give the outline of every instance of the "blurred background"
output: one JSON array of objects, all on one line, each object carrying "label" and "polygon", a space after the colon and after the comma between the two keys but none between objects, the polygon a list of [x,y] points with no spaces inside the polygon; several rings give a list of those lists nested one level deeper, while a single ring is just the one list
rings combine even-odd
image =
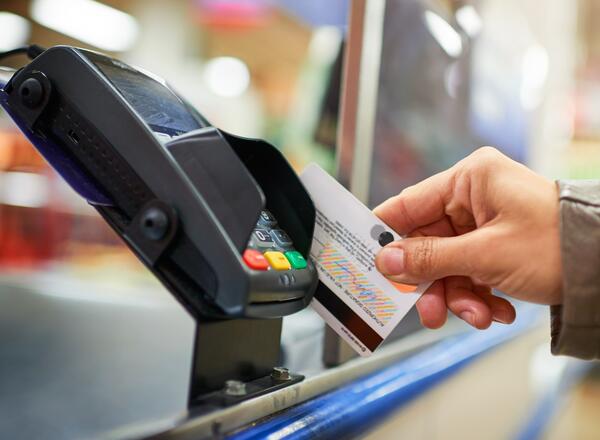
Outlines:
[{"label": "blurred background", "polygon": [[[328,99],[337,106],[336,91],[328,89],[331,75],[340,75],[341,48],[348,9],[347,1],[337,0],[324,7],[317,1],[302,2],[261,0],[257,1],[116,1],[102,2],[64,0],[22,1],[2,1],[0,5],[0,51],[35,41],[45,47],[60,44],[74,45],[105,52],[156,73],[166,79],[216,126],[239,135],[265,138],[281,148],[297,169],[314,160],[333,170],[336,124],[334,112],[320,117]],[[88,206],[74,195],[49,168],[4,114],[0,114],[0,266],[14,268],[67,260],[74,264],[84,263],[94,265],[106,255],[123,252],[122,245]],[[5,64],[16,68],[26,60],[14,57]],[[127,261],[129,253],[124,251],[123,259]]]},{"label": "blurred background", "polygon": [[[597,141],[600,135],[599,82],[600,36],[593,25],[600,8],[594,1],[548,0],[540,13],[540,1],[439,1],[391,0],[386,8],[376,108],[369,190],[364,200],[373,206],[405,187],[447,167],[481,145],[493,145],[551,178],[594,178],[600,156]],[[354,167],[345,150],[355,147],[338,142],[340,93],[350,0],[319,1],[253,0],[199,0],[162,2],[157,0],[115,0],[99,3],[87,0],[4,0],[0,6],[0,51],[32,42],[45,46],[67,44],[103,51],[159,74],[199,109],[214,125],[240,135],[264,138],[279,147],[298,170],[315,160],[349,186]],[[101,259],[105,253],[121,252],[122,246],[84,202],[75,197],[17,131],[6,116],[0,113],[0,267],[13,268],[73,259],[70,263]],[[26,60],[15,57],[5,63],[16,68]]]},{"label": "blurred background", "polygon": [[[313,160],[335,175],[370,206],[453,164],[481,145],[492,145],[550,178],[600,178],[600,26],[600,2],[588,0],[387,0],[374,45],[363,48],[382,52],[369,79],[374,83],[372,106],[359,106],[362,67],[354,69],[349,42],[352,0],[101,0],[4,0],[0,2],[0,52],[32,42],[46,47],[65,43],[104,52],[162,76],[217,127],[239,135],[263,138],[278,146],[298,171]],[[134,421],[176,413],[183,405],[193,323],[162,290],[99,217],[49,167],[0,110],[0,286],[0,347],[14,347],[0,352],[0,397],[0,424],[0,431],[18,426],[41,438],[78,437]],[[81,402],[53,399],[91,386],[94,370],[116,372],[84,397],[91,419],[81,420]],[[301,350],[310,329],[323,326],[312,315],[288,324],[297,332],[287,336],[293,350]],[[108,395],[110,389],[117,388],[140,404],[137,409]],[[26,289],[38,289],[45,301],[24,302]],[[600,391],[587,387],[583,393],[598,409]],[[155,357],[131,358],[131,350],[151,351],[161,346]],[[125,316],[129,306],[143,310],[136,325]],[[80,351],[61,352],[59,340],[70,340]],[[27,61],[16,56],[2,63],[15,69]],[[96,304],[94,311],[82,318],[81,302]],[[71,300],[72,309],[58,308],[52,298]],[[153,364],[160,365],[160,379],[146,370]],[[320,369],[305,359],[299,369]],[[372,124],[365,137],[357,131],[366,123]],[[41,380],[39,373],[49,367],[54,373]],[[137,384],[131,385],[130,371],[138,371]],[[288,353],[292,363],[306,356]],[[163,399],[151,399],[154,392],[164,392]],[[111,359],[102,354],[119,347]],[[114,406],[110,412],[102,408],[107,402]],[[75,416],[72,426],[61,422]],[[308,357],[319,363],[320,353]]]}]

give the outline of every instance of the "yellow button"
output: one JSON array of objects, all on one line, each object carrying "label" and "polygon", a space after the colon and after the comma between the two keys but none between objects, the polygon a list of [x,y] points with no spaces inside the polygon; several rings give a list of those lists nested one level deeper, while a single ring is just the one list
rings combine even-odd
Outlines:
[{"label": "yellow button", "polygon": [[264,255],[272,267],[276,270],[287,270],[291,269],[290,263],[283,253],[274,251],[269,251],[264,253]]}]

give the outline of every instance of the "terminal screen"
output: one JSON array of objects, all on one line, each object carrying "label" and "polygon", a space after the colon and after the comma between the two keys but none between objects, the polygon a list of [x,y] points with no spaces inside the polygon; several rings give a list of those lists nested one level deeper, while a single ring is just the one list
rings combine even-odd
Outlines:
[{"label": "terminal screen", "polygon": [[100,70],[154,132],[172,137],[180,135],[207,126],[206,122],[192,109],[179,98],[168,86],[149,76],[121,62],[98,56],[91,59]]}]

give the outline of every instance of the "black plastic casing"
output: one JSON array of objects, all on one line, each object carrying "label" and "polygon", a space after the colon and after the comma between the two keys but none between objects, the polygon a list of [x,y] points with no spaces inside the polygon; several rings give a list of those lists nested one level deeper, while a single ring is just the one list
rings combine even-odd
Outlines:
[{"label": "black plastic casing", "polygon": [[[63,163],[75,164],[89,181],[85,183],[107,195],[109,203],[90,202],[140,259],[196,319],[240,317],[265,318],[285,316],[304,308],[310,301],[318,281],[316,270],[309,257],[315,218],[314,205],[294,171],[276,148],[264,141],[237,137],[214,128],[202,119],[204,127],[164,143],[160,142],[149,127],[113,85],[90,60],[99,58],[110,60],[97,53],[65,46],[57,46],[46,51],[14,75],[5,88],[8,111],[35,145],[51,144],[54,151],[50,154],[38,147],[53,166],[60,170]],[[308,262],[308,269],[297,271],[253,271],[244,264],[242,255],[261,212],[265,207],[270,210]],[[150,240],[143,234],[143,214],[156,207],[168,214],[169,230],[160,240]],[[44,87],[44,98],[37,107],[26,106],[18,91],[23,82],[32,77],[38,79]]]}]

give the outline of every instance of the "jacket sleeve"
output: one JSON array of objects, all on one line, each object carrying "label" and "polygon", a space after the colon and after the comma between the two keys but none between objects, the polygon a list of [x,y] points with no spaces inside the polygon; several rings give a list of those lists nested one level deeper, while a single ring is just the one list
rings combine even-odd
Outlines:
[{"label": "jacket sleeve", "polygon": [[559,181],[561,253],[563,271],[562,306],[551,306],[551,316],[552,354],[568,355],[585,359],[600,359],[600,181]]}]

